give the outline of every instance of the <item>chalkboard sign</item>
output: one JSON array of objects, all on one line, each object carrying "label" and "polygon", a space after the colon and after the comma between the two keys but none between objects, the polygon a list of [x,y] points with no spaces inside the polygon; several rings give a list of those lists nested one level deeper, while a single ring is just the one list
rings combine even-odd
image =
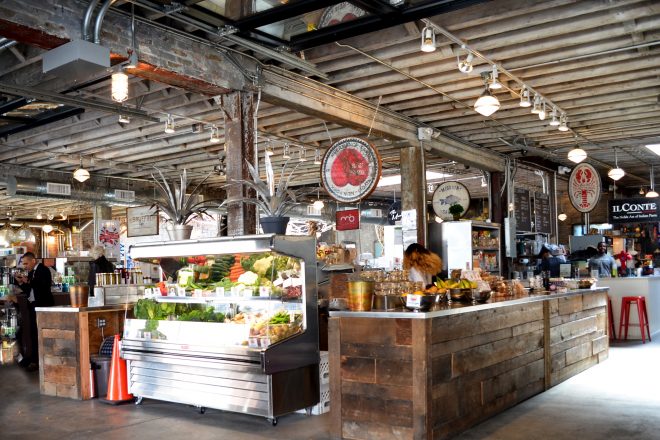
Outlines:
[{"label": "chalkboard sign", "polygon": [[515,188],[514,191],[515,215],[516,219],[516,231],[530,232],[532,231],[531,216],[530,194],[528,190],[519,188]]},{"label": "chalkboard sign", "polygon": [[543,233],[551,233],[551,221],[552,219],[550,201],[550,196],[546,194],[535,193],[534,201],[535,221],[535,226],[536,232]]}]

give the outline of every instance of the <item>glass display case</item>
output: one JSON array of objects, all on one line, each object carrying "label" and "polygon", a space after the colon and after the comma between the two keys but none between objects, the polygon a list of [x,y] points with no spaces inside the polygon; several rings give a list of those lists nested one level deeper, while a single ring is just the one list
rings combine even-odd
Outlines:
[{"label": "glass display case", "polygon": [[315,239],[308,237],[265,235],[142,244],[130,246],[132,260],[159,265],[168,281],[145,287],[145,297],[137,302],[133,314],[135,318],[126,320],[121,354],[128,361],[129,391],[140,400],[145,397],[196,405],[203,411],[207,407],[264,416],[275,423],[280,415],[315,405],[319,400],[319,365],[315,248]]},{"label": "glass display case", "polygon": [[495,275],[500,275],[501,267],[500,244],[500,225],[496,223],[490,223],[474,221],[459,221],[455,222],[442,222],[439,236],[442,247],[443,270],[449,272],[454,269],[478,268]]}]

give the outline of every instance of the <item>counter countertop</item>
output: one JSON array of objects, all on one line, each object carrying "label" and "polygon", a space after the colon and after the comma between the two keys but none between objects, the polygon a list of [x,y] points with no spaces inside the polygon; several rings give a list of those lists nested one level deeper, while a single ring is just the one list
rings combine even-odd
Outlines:
[{"label": "counter countertop", "polygon": [[[38,312],[47,312],[51,313],[60,312],[67,312],[71,313],[84,312],[109,311],[116,310],[123,310],[127,308],[127,305],[116,304],[114,305],[110,305],[91,307],[80,307],[64,306],[42,307],[37,307],[34,309]],[[129,307],[132,307],[132,304],[128,304]]]},{"label": "counter countertop", "polygon": [[445,302],[438,305],[439,309],[427,312],[416,312],[407,310],[399,311],[366,311],[362,312],[346,311],[330,311],[330,317],[387,318],[430,319],[438,317],[460,314],[475,311],[536,302],[554,298],[558,298],[593,292],[598,292],[607,291],[608,287],[598,287],[590,289],[578,289],[569,291],[565,293],[539,294],[532,294],[528,296],[509,298],[491,298],[487,302],[474,305],[470,303],[465,302],[453,301],[450,305]]}]

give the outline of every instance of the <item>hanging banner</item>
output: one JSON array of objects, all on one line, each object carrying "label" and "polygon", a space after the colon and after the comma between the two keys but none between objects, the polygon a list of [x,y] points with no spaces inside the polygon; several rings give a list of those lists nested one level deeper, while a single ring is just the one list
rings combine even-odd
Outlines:
[{"label": "hanging banner", "polygon": [[581,163],[575,166],[569,178],[568,187],[569,196],[571,203],[575,209],[582,213],[587,213],[593,210],[596,206],[600,198],[601,192],[601,180],[599,174],[593,166],[587,163]]},{"label": "hanging banner", "polygon": [[350,210],[336,211],[336,230],[341,231],[351,230],[355,230],[360,228],[360,214],[358,209],[348,209]]},{"label": "hanging banner", "polygon": [[660,217],[658,211],[658,205],[657,200],[645,198],[635,198],[633,199],[617,199],[608,201],[608,223],[613,224],[643,222],[656,222],[660,221]]},{"label": "hanging banner", "polygon": [[391,205],[390,206],[388,210],[388,224],[391,225],[395,225],[397,221],[400,221],[402,217],[401,208],[401,203],[402,202],[399,201],[395,202]]},{"label": "hanging banner", "polygon": [[99,229],[98,242],[104,246],[106,258],[120,258],[120,221],[116,220],[102,220]]}]

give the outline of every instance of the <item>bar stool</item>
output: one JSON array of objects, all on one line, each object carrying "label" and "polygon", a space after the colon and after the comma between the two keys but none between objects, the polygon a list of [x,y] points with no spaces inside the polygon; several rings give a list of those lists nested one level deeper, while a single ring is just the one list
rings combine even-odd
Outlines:
[{"label": "bar stool", "polygon": [[616,340],[616,336],[614,320],[612,302],[611,303],[611,299],[608,295],[608,313],[609,335],[609,339],[612,340]]},{"label": "bar stool", "polygon": [[622,333],[622,328],[625,324],[625,335],[624,339],[627,340],[629,323],[630,306],[633,302],[636,304],[639,318],[639,324],[643,343],[645,343],[644,327],[647,331],[649,341],[651,341],[646,304],[644,296],[627,296],[622,298],[622,303],[620,320],[619,331],[620,336]]}]

